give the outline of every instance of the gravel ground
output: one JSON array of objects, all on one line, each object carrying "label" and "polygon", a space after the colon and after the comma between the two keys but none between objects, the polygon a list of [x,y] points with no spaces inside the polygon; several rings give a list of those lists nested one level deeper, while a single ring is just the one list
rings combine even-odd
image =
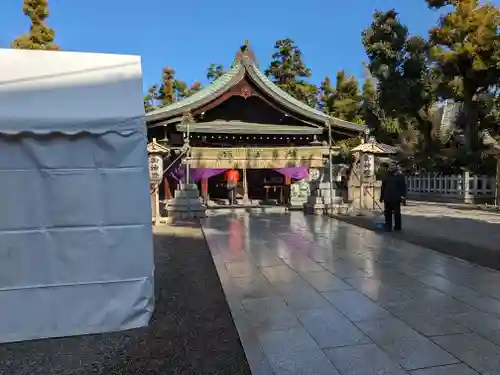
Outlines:
[{"label": "gravel ground", "polygon": [[177,227],[163,227],[155,233],[156,276],[156,309],[150,327],[125,332],[33,341],[0,345],[0,375],[85,375],[89,374],[124,375],[226,374],[231,375],[251,375],[250,370],[235,327],[209,251],[200,228],[196,225],[191,224]]}]

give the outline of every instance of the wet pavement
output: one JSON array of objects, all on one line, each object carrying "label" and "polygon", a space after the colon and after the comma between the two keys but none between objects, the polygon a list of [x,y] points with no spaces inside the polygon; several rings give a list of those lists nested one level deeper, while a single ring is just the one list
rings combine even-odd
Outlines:
[{"label": "wet pavement", "polygon": [[500,230],[500,212],[481,210],[465,205],[442,204],[412,201],[408,206],[402,208],[404,224],[403,222],[404,227],[420,233],[424,233],[431,237],[448,239],[469,244],[473,246],[499,251],[500,249]]},{"label": "wet pavement", "polygon": [[203,223],[203,229],[248,360],[254,374],[375,375],[463,375],[500,373],[500,273],[389,237],[325,217],[305,216],[301,213],[265,214],[217,210],[210,213]]}]

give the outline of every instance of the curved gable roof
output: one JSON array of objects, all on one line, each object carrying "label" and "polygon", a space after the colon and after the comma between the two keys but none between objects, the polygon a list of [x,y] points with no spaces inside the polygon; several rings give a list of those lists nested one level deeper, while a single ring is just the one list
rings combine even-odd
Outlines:
[{"label": "curved gable roof", "polygon": [[247,75],[260,89],[286,108],[307,118],[324,123],[330,123],[334,126],[357,132],[363,131],[364,126],[359,124],[353,123],[330,116],[298,100],[283,90],[270,80],[259,68],[255,61],[253,53],[246,44],[238,53],[230,70],[229,70],[209,85],[192,95],[182,100],[157,109],[146,114],[146,121],[153,121],[160,120],[166,117],[172,117],[206,104],[215,99],[231,88]]}]

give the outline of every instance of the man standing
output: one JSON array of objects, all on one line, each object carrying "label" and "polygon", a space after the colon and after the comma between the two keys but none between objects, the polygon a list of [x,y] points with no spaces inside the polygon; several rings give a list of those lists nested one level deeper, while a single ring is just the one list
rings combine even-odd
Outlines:
[{"label": "man standing", "polygon": [[232,168],[232,169],[228,170],[225,175],[226,179],[226,183],[227,189],[228,192],[229,204],[236,204],[236,190],[237,186],[240,176],[238,171]]},{"label": "man standing", "polygon": [[401,203],[406,201],[406,195],[407,191],[405,178],[402,173],[399,172],[397,165],[391,164],[387,170],[387,174],[382,181],[380,201],[384,203],[385,229],[387,231],[392,231],[393,217],[394,215],[394,230],[399,232],[402,228],[401,217]]}]

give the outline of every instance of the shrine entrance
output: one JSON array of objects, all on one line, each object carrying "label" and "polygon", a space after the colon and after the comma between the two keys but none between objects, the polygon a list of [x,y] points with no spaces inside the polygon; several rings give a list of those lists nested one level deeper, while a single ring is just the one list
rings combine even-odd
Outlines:
[{"label": "shrine entrance", "polygon": [[[243,170],[237,169],[240,174],[240,179],[237,190],[237,199],[239,203],[243,203],[244,197],[244,183],[243,179],[245,175],[247,180],[248,198],[248,203],[257,204],[277,204],[281,205],[288,204],[290,193],[290,186],[287,182],[287,178],[282,174],[272,169],[247,169],[245,174]],[[221,203],[227,199],[228,195],[226,187],[225,173],[221,173],[208,178],[208,195],[210,200]]]},{"label": "shrine entrance", "polygon": [[287,196],[289,195],[287,191],[287,186],[285,182],[285,176],[272,169],[247,169],[248,193],[249,198],[252,202],[256,200],[268,204],[287,204]]}]

